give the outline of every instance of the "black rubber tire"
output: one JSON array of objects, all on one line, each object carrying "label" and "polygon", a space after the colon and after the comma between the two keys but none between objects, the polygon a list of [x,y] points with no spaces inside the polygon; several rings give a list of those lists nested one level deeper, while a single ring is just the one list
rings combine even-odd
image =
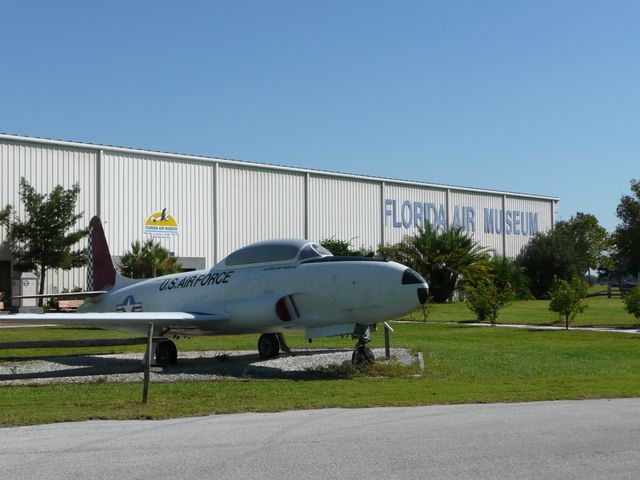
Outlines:
[{"label": "black rubber tire", "polygon": [[372,364],[375,360],[375,356],[370,348],[365,346],[361,346],[353,352],[352,357],[352,363],[356,365]]},{"label": "black rubber tire", "polygon": [[161,366],[172,365],[176,365],[178,357],[176,344],[170,340],[161,342],[157,343],[156,358],[156,364]]},{"label": "black rubber tire", "polygon": [[280,350],[280,344],[276,333],[269,333],[267,334],[262,334],[258,341],[258,350],[260,357],[265,358],[274,358],[279,354]]}]

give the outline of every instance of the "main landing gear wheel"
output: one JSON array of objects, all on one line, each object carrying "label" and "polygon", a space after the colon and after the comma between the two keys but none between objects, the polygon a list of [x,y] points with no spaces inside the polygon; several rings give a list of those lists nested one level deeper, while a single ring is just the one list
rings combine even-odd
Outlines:
[{"label": "main landing gear wheel", "polygon": [[170,340],[165,340],[167,341],[158,342],[156,349],[156,364],[161,366],[172,365],[176,365],[178,357],[176,344]]},{"label": "main landing gear wheel", "polygon": [[275,357],[279,354],[280,350],[280,343],[278,339],[278,335],[275,333],[270,333],[266,334],[262,334],[259,338],[258,343],[258,352],[262,358],[271,358]]}]

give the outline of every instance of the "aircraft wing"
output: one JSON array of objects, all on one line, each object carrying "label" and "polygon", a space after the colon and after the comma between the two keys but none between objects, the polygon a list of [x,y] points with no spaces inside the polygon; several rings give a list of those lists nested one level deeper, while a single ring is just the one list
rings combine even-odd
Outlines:
[{"label": "aircraft wing", "polygon": [[223,312],[217,313],[162,312],[92,312],[90,313],[57,313],[35,314],[13,314],[0,317],[3,323],[14,324],[39,325],[55,325],[88,326],[116,330],[130,329],[143,330],[147,328],[149,323],[154,323],[154,329],[168,329],[184,331],[194,330],[201,331],[216,331],[218,323],[229,320],[229,315]]}]

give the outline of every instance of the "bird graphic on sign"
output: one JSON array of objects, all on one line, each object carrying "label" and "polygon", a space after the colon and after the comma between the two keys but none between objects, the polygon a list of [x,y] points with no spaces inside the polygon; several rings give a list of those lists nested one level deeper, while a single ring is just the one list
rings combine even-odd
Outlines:
[{"label": "bird graphic on sign", "polygon": [[161,221],[165,221],[168,219],[168,215],[166,213],[166,208],[164,208],[161,213],[160,217],[155,218],[154,217],[152,221],[154,222]]}]

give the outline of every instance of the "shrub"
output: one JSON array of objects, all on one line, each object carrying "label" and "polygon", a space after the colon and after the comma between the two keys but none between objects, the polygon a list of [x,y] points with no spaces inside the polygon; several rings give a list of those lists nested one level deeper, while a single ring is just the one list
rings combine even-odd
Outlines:
[{"label": "shrub", "polygon": [[352,249],[351,242],[353,239],[349,241],[340,240],[333,238],[323,240],[319,242],[321,246],[325,248],[335,256],[358,256],[360,257],[373,256],[373,252],[369,249],[362,248],[359,250]]},{"label": "shrub", "polygon": [[560,280],[555,276],[550,294],[551,298],[549,309],[565,317],[565,323],[567,331],[570,323],[574,319],[576,315],[583,312],[589,307],[585,300],[584,300],[588,292],[588,286],[577,277],[573,277],[571,282]]},{"label": "shrub", "polygon": [[495,324],[500,310],[513,303],[515,296],[515,290],[509,286],[501,288],[492,281],[478,283],[475,285],[468,285],[465,291],[468,297],[467,305],[472,312],[474,312],[478,320],[482,321],[489,320],[493,326]]},{"label": "shrub", "polygon": [[422,305],[421,309],[423,316],[423,320],[426,324],[428,317],[432,314],[435,309],[434,300],[433,301],[433,296],[429,296],[426,302]]},{"label": "shrub", "polygon": [[624,309],[630,314],[634,315],[638,319],[640,319],[640,288],[634,288],[625,295],[624,301]]}]

